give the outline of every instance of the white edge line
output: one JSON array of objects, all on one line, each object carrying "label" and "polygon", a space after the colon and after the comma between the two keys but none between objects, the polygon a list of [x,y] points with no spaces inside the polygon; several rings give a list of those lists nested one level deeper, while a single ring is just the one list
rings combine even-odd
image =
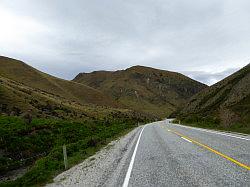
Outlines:
[{"label": "white edge line", "polygon": [[136,144],[132,157],[130,162],[129,167],[127,171],[126,176],[123,183],[123,187],[127,187],[129,183],[129,181],[131,174],[135,158],[139,143],[142,133],[144,129],[147,125],[145,125],[141,131]]},{"label": "white edge line", "polygon": [[208,132],[212,133],[226,136],[236,138],[245,140],[250,141],[250,139],[245,138],[237,136],[231,135],[227,133],[226,135],[226,133],[222,133],[210,130],[205,130],[200,128],[190,127],[186,127],[188,126],[174,124],[174,125],[183,127],[197,130],[201,131]]},{"label": "white edge line", "polygon": [[180,137],[183,139],[191,143],[193,142],[183,137]]}]

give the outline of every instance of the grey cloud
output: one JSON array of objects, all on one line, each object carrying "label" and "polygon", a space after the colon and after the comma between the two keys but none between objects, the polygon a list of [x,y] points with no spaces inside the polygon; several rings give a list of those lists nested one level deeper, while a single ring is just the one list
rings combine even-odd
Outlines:
[{"label": "grey cloud", "polygon": [[198,71],[182,72],[182,73],[202,82],[203,82],[208,85],[210,85],[214,84],[219,81],[234,73],[240,69],[241,68],[229,68],[231,69],[227,69],[221,72],[211,73],[206,72],[202,71]]},{"label": "grey cloud", "polygon": [[[94,0],[77,0],[73,1],[59,0],[45,0],[41,1],[25,0],[1,0],[0,7],[19,18],[21,22],[27,18],[45,28],[40,32],[36,31],[17,38],[14,31],[9,37],[18,42],[9,42],[0,31],[0,54],[9,56],[23,60],[36,67],[51,74],[71,80],[78,72],[87,72],[95,70],[109,70],[124,69],[133,65],[143,65],[172,71],[189,72],[192,77],[198,80],[209,84],[224,77],[212,72],[225,72],[229,69],[238,69],[246,64],[249,60],[250,38],[250,1],[246,0],[209,0],[195,0],[191,1],[183,0],[145,0],[141,1],[135,0],[110,0],[106,1]],[[8,28],[8,22],[5,27]]]}]

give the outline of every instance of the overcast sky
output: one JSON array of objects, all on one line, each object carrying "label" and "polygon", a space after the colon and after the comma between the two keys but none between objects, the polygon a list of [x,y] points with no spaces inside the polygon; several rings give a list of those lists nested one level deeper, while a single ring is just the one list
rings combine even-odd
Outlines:
[{"label": "overcast sky", "polygon": [[0,0],[0,55],[17,58],[47,73],[66,79],[72,79],[80,72],[88,72],[96,70],[111,70],[124,69],[134,65],[143,65],[168,70],[181,72],[195,79],[208,84],[212,84],[237,70],[250,62],[250,0],[122,0]]}]

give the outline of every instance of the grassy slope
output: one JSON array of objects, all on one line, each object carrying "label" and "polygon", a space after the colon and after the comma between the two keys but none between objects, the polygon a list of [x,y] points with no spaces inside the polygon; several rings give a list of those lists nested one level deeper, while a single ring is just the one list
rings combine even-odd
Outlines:
[{"label": "grassy slope", "polygon": [[250,69],[249,65],[239,71],[230,76],[214,85],[202,91],[193,97],[190,101],[187,106],[182,109],[179,114],[179,118],[181,118],[185,121],[189,123],[194,123],[199,124],[202,126],[210,126],[214,122],[214,127],[221,129],[230,130],[234,130],[247,133],[250,133]]},{"label": "grassy slope", "polygon": [[89,103],[93,104],[109,106],[113,107],[117,107],[118,105],[117,103],[107,96],[104,95],[99,91],[87,86],[78,83],[57,78],[44,73],[37,70],[20,61],[13,59],[5,57],[0,56],[0,76],[10,79],[36,89],[56,95],[60,96],[68,100],[74,101],[83,104]]},{"label": "grassy slope", "polygon": [[[91,155],[101,147],[109,142],[109,140],[116,137],[134,127],[139,122],[144,122],[153,121],[153,117],[127,109],[117,108],[122,106],[100,92],[85,85],[69,81],[62,80],[43,73],[19,61],[4,57],[0,57],[0,152],[0,174],[18,169],[24,165],[30,167],[29,171],[20,179],[13,183],[8,183],[7,185],[16,185],[25,186],[41,184],[52,178],[54,175],[63,170],[63,165],[61,149],[62,144],[67,144],[69,155],[69,161],[71,166]],[[28,109],[32,109],[33,120],[31,126],[23,122],[22,116]]]},{"label": "grassy slope", "polygon": [[136,122],[138,119],[124,117],[114,118],[109,118],[109,120],[86,120],[81,122],[49,119],[34,119],[31,125],[25,124],[19,117],[8,117],[0,116],[0,134],[1,136],[0,149],[7,150],[0,159],[0,174],[2,174],[19,167],[32,164],[29,170],[25,175],[13,182],[0,183],[0,186],[22,186],[41,185],[52,179],[55,175],[64,170],[62,149],[62,145],[66,145],[69,163],[69,166],[73,166],[94,153],[113,139],[118,136],[137,126]]},{"label": "grassy slope", "polygon": [[[19,61],[4,57],[0,57],[0,112],[10,115],[21,115],[29,109],[32,109],[33,116],[40,117],[52,117],[70,119],[80,119],[84,118],[95,119],[101,119],[110,114],[123,113],[130,113],[133,115],[142,115],[127,109],[122,109],[119,104],[103,94],[99,91],[84,85],[70,81],[61,80],[38,71],[35,69]],[[61,89],[57,86],[62,84]]]},{"label": "grassy slope", "polygon": [[133,112],[126,109],[110,108],[112,107],[94,105],[92,104],[81,104],[77,102],[73,102],[62,97],[58,95],[53,94],[38,90],[17,82],[4,78],[0,76],[0,112],[10,115],[15,115],[19,116],[26,112],[28,109],[32,109],[33,115],[37,117],[53,117],[67,119],[92,118],[102,118],[111,113],[115,113],[120,112],[124,113],[128,112],[133,113]]},{"label": "grassy slope", "polygon": [[[0,106],[7,102],[7,111],[1,111],[6,114],[3,114],[20,115],[28,109],[33,108],[33,118],[40,117],[34,120],[30,126],[23,122],[21,117],[5,117],[0,115],[0,153],[0,174],[20,168],[24,165],[28,166],[37,161],[37,162],[28,173],[25,177],[17,181],[18,184],[27,185],[44,182],[62,170],[62,160],[56,161],[53,157],[53,149],[59,150],[58,145],[61,146],[62,141],[76,141],[78,148],[73,152],[71,165],[83,159],[92,154],[108,141],[102,139],[102,135],[96,134],[90,130],[95,128],[95,124],[100,124],[103,132],[107,129],[111,139],[115,137],[129,129],[133,128],[138,122],[146,122],[152,120],[152,117],[148,116],[126,109],[116,109],[107,107],[91,105],[81,105],[70,101],[64,100],[48,93],[41,92],[22,84],[4,78],[0,78]],[[82,138],[88,138],[97,135],[101,140],[96,147],[86,146],[86,141],[82,142]],[[52,166],[48,165],[36,165],[40,163],[44,164],[46,159]],[[78,153],[86,150],[91,150],[85,154]],[[82,148],[79,144],[84,144]],[[79,132],[84,134],[79,134]]]},{"label": "grassy slope", "polygon": [[82,73],[77,76],[73,81],[79,82],[100,90],[105,93],[109,95],[126,106],[141,111],[153,114],[162,117],[166,117],[179,106],[185,103],[188,98],[189,98],[202,89],[206,87],[206,86],[183,75],[178,73],[154,69],[148,67],[136,66],[125,70],[113,72],[101,71],[94,72],[90,73]]}]

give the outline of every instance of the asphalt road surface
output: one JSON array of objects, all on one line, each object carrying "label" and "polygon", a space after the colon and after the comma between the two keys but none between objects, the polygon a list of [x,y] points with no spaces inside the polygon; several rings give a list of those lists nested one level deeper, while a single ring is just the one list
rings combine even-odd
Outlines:
[{"label": "asphalt road surface", "polygon": [[226,133],[172,124],[166,120],[139,127],[132,131],[127,135],[106,148],[92,158],[56,177],[50,186],[124,186],[122,187],[133,186],[137,187],[144,186],[234,186],[250,186],[250,136],[232,133]]},{"label": "asphalt road surface", "polygon": [[127,173],[124,186],[250,186],[250,141],[249,136],[222,133],[211,131],[204,131],[201,129],[193,128],[189,128],[182,126],[169,123],[169,120],[164,121],[145,126],[141,135],[135,155],[134,162],[129,164],[132,165],[132,170]]}]

